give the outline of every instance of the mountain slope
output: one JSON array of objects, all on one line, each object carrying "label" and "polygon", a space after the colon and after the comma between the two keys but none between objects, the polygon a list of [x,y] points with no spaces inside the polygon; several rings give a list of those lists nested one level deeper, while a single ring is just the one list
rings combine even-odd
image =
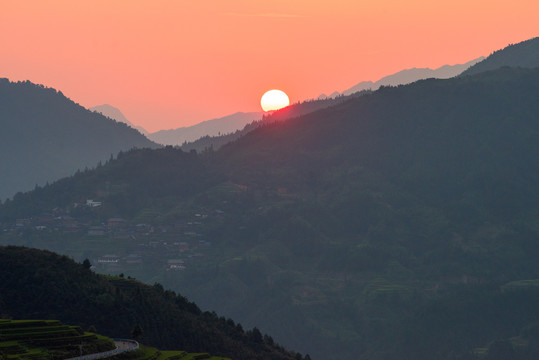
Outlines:
[{"label": "mountain slope", "polygon": [[[335,337],[323,344],[328,349],[340,337],[341,351],[348,350],[347,358],[364,346],[381,350],[385,343],[395,343],[402,334],[386,338],[382,334],[395,333],[399,323],[416,312],[412,303],[420,304],[429,297],[427,289],[443,289],[452,294],[451,284],[467,284],[480,304],[484,300],[480,284],[489,283],[496,288],[508,281],[538,277],[535,256],[539,255],[537,212],[539,173],[539,124],[535,115],[539,110],[539,71],[503,69],[467,79],[431,80],[397,88],[388,88],[343,104],[271,126],[262,127],[222,149],[218,160],[229,163],[228,175],[232,182],[256,189],[285,193],[278,206],[268,200],[257,205],[271,208],[266,216],[251,216],[244,231],[265,244],[251,247],[247,253],[259,253],[258,247],[275,249],[263,252],[269,259],[280,253],[281,264],[297,263],[297,271],[320,271],[309,280],[291,274],[290,295],[296,305],[287,310],[309,326],[276,332],[270,315],[264,321],[278,338],[294,338],[306,345],[314,327]],[[491,323],[471,332],[463,332],[457,342],[441,344],[433,334],[444,328],[441,319],[437,326],[422,324],[410,349],[409,358],[446,358],[436,353],[437,344],[448,351],[464,351],[465,338],[479,348],[482,341],[519,335],[502,326]],[[200,304],[238,315],[240,310],[232,300],[221,299],[219,303],[204,300]],[[342,291],[323,287],[323,277],[342,279]],[[279,310],[267,301],[252,302],[257,310],[265,306],[279,313],[288,307],[281,303]],[[348,309],[345,314],[334,311],[323,320],[321,316],[332,307]],[[199,299],[208,294],[201,286],[190,297]],[[397,345],[391,358],[406,358]],[[375,340],[368,331],[370,326],[379,330],[379,336]],[[422,301],[409,296],[416,291],[423,292]],[[471,325],[463,320],[454,326],[460,329]],[[259,272],[271,266],[258,264]],[[224,288],[222,279],[215,289]],[[306,293],[304,305],[299,294]],[[388,302],[378,308],[376,301]],[[357,347],[341,344],[357,342]],[[419,350],[420,343],[430,344]],[[267,223],[280,225],[263,227]],[[253,290],[253,298],[260,299]]]},{"label": "mountain slope", "polygon": [[504,48],[494,52],[484,60],[471,67],[462,73],[462,75],[470,75],[499,68],[503,66],[518,67],[533,68],[539,66],[539,36],[516,44],[511,44]]},{"label": "mountain slope", "polygon": [[163,130],[147,135],[151,140],[164,145],[181,145],[185,142],[191,142],[206,136],[217,136],[223,134],[231,133],[241,129],[248,124],[254,121],[260,120],[262,116],[262,112],[251,112],[247,113],[240,112],[220,118],[204,121],[192,126],[168,130]]},{"label": "mountain slope", "polygon": [[112,106],[108,104],[101,105],[89,108],[89,110],[101,113],[101,114],[119,122],[122,122],[133,128],[137,130],[142,134],[146,136],[150,133],[140,126],[136,126],[129,121],[118,108]]},{"label": "mountain slope", "polygon": [[131,279],[108,277],[97,275],[81,264],[77,264],[66,257],[43,251],[17,247],[0,247],[0,313],[21,319],[54,318],[86,328],[93,325],[103,334],[110,337],[129,338],[135,325],[140,325],[143,330],[143,338],[145,343],[166,349],[181,349],[193,352],[209,352],[237,359],[264,359],[268,356],[274,359],[292,359],[293,355],[274,344],[265,342],[258,330],[246,331],[229,319],[219,318],[213,313],[202,313],[197,306],[171,291],[165,291],[161,285],[148,286]]},{"label": "mountain slope", "polygon": [[366,90],[346,96],[341,96],[334,98],[325,98],[314,100],[309,100],[293,104],[279,110],[269,113],[264,114],[261,120],[252,122],[241,129],[229,134],[214,136],[205,136],[191,142],[186,142],[181,145],[182,150],[187,151],[195,150],[199,152],[211,149],[216,150],[224,145],[240,138],[261,125],[285,120],[289,118],[301,116],[315,111],[342,103],[354,97],[362,96],[371,92]]},{"label": "mountain slope", "polygon": [[0,136],[0,198],[12,197],[16,192],[30,190],[37,184],[42,185],[48,181],[52,181],[74,173],[78,169],[95,166],[99,161],[106,160],[121,150],[127,150],[134,147],[157,147],[157,145],[126,125],[112,121],[99,114],[88,111],[67,98],[61,92],[28,82],[13,83],[6,79],[0,79],[0,122],[2,129]]},{"label": "mountain slope", "polygon": [[[446,80],[423,80],[407,86],[389,87],[306,114],[266,123],[218,151],[195,155],[172,149],[131,151],[100,167],[21,196],[0,207],[0,219],[5,225],[0,241],[58,249],[82,259],[86,251],[97,257],[115,251],[120,258],[140,252],[144,263],[138,267],[123,263],[122,270],[150,283],[157,280],[196,301],[203,309],[213,309],[273,334],[278,341],[313,356],[330,359],[470,359],[510,349],[515,359],[537,359],[535,323],[539,321],[537,288],[539,245],[538,204],[539,162],[539,102],[539,69],[504,69]],[[83,224],[102,224],[106,218],[123,217],[127,224],[122,233],[112,226],[97,239],[86,232],[64,234],[60,225],[38,230],[43,212],[66,212]],[[104,203],[103,207],[88,209],[74,206],[86,195]],[[186,268],[176,272],[166,270],[170,258],[183,260]],[[149,229],[138,233],[139,224]],[[137,170],[142,178],[131,176]]]},{"label": "mountain slope", "polygon": [[[343,91],[340,95],[349,95],[359,91],[370,90],[376,90],[382,86],[394,86],[408,84],[419,80],[431,78],[446,79],[459,75],[464,71],[485,58],[481,57],[463,64],[449,65],[445,65],[437,69],[423,68],[418,68],[406,69],[382,78],[376,82],[368,81],[363,81],[348,89]],[[334,97],[340,94],[335,92],[329,97]]]}]

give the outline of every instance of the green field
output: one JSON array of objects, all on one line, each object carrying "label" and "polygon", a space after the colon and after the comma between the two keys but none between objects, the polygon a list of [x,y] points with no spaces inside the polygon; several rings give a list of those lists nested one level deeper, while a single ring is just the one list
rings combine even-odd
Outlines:
[{"label": "green field", "polygon": [[79,327],[66,325],[56,320],[14,320],[0,319],[0,356],[4,359],[63,359],[80,355],[106,351],[115,349],[114,342],[110,339],[96,334],[85,332]]},{"label": "green field", "polygon": [[[0,319],[0,360],[23,360],[64,359],[84,355],[114,350],[115,346],[112,339],[96,334],[82,331],[80,327],[67,325],[55,320],[16,320]],[[110,358],[132,360],[229,360],[221,357],[213,357],[206,353],[190,353],[183,351],[161,351],[155,348],[140,345],[140,349],[116,355]]]}]

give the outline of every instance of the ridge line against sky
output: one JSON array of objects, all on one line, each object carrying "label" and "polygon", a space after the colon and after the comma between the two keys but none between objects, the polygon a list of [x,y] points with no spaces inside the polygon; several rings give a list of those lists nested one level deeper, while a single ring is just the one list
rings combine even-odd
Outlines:
[{"label": "ridge line against sky", "polygon": [[426,67],[434,69],[447,64],[461,64],[507,46],[539,35],[539,24],[536,20],[539,4],[536,0],[462,1],[389,0],[382,2],[335,0],[331,2],[316,0],[275,0],[271,2],[251,0],[210,0],[202,2],[162,0],[146,1],[113,0],[77,1],[66,0],[28,1],[2,0],[0,4],[0,76],[14,81],[27,80],[60,90],[70,98],[86,107],[107,103],[119,108],[130,121],[153,132],[162,129],[189,126],[211,118],[217,118],[240,111],[260,111],[260,98],[265,91],[273,88],[284,90],[293,102],[316,98],[319,94],[349,88],[362,81],[373,81],[404,69]]}]

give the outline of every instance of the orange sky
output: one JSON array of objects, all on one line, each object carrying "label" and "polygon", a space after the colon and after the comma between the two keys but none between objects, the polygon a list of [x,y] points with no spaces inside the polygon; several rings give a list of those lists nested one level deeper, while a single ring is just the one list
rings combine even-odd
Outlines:
[{"label": "orange sky", "polygon": [[316,97],[320,94],[344,90],[363,80],[375,80],[405,68],[418,67],[435,67],[465,62],[498,49],[539,35],[539,2],[535,0],[455,0],[451,1],[413,0],[263,0],[146,0],[64,0],[50,1],[0,0],[0,77],[7,77],[13,81],[26,79],[60,90],[67,96],[86,107],[107,103],[120,108],[130,121],[151,131],[188,125],[240,111],[259,111],[261,94],[272,88],[283,89],[293,102]]}]

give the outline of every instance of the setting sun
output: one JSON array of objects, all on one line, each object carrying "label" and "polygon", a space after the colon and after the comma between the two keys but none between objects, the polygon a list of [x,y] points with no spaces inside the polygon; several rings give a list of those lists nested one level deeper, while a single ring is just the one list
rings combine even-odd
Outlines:
[{"label": "setting sun", "polygon": [[278,110],[285,107],[289,105],[290,103],[289,99],[285,92],[278,90],[269,90],[262,96],[261,101],[261,106],[264,111]]}]

